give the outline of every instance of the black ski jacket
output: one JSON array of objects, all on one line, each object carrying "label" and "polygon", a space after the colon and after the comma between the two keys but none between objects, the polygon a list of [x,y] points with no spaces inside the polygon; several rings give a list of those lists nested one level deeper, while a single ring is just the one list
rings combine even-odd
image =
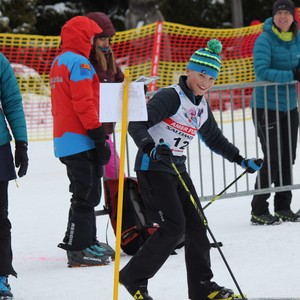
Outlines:
[{"label": "black ski jacket", "polygon": [[[159,161],[149,160],[149,156],[145,152],[150,147],[155,145],[154,141],[148,131],[149,128],[169,117],[171,117],[176,114],[180,106],[180,99],[178,94],[175,89],[171,87],[167,87],[160,90],[151,98],[147,105],[148,121],[129,122],[128,131],[138,148],[135,164],[135,172],[140,170],[145,171],[149,170],[156,171],[163,171],[175,174],[172,166],[164,161]],[[240,164],[243,158],[239,153],[239,149],[227,140],[219,128],[210,108],[208,104],[208,118],[198,131],[198,135],[203,142],[214,152],[222,156],[231,162],[235,162]],[[187,87],[186,82],[187,77],[182,75],[179,81],[179,85],[188,98],[192,101],[194,100],[198,105],[202,99],[202,96],[195,97],[190,89]],[[180,173],[186,171],[185,162],[186,158],[185,156],[177,157],[175,156],[173,160]]]}]

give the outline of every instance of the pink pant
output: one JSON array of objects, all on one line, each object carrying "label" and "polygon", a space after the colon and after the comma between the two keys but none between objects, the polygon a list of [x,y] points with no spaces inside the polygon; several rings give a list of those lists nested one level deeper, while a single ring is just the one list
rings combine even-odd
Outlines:
[{"label": "pink pant", "polygon": [[111,151],[111,157],[108,163],[108,164],[105,165],[104,172],[104,177],[107,178],[117,179],[119,177],[120,163],[120,159],[118,154],[115,150],[111,135],[107,141],[110,147]]}]

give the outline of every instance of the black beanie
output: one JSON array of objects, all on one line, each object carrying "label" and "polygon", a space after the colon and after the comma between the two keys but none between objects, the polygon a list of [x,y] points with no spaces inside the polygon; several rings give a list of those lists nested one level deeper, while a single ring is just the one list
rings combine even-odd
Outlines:
[{"label": "black beanie", "polygon": [[273,5],[272,15],[274,16],[277,12],[277,11],[281,10],[285,10],[289,11],[292,15],[294,18],[295,16],[295,6],[293,2],[289,0],[277,0]]}]

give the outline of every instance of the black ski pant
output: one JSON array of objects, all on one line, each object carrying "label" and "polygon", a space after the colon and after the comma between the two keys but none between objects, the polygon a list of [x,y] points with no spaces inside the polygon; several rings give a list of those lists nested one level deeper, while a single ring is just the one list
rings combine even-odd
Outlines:
[{"label": "black ski pant", "polygon": [[11,225],[10,221],[8,217],[8,181],[0,181],[0,276],[14,275],[15,276],[17,275],[15,271],[12,266],[12,259],[13,259],[11,243]]},{"label": "black ski pant", "polygon": [[15,168],[10,143],[0,146],[0,276],[5,276],[10,275],[17,276],[17,274],[13,268],[12,263],[13,256],[12,252],[11,239],[11,223],[8,217],[8,191],[9,181],[16,178]]},{"label": "black ski pant", "polygon": [[70,182],[69,191],[72,193],[71,202],[68,219],[67,229],[63,240],[64,244],[58,245],[65,250],[81,250],[93,244],[96,239],[96,230],[95,207],[100,203],[101,193],[101,183],[100,179],[97,175],[96,168],[96,154],[95,150],[90,150],[73,155],[60,158],[61,162],[66,165],[67,173]]},{"label": "black ski pant", "polygon": [[[266,124],[266,115],[264,109],[256,109],[256,113],[252,109],[252,116],[254,124],[256,127],[258,136],[260,141],[263,154],[264,163],[256,179],[255,188],[266,188],[270,186],[269,182],[275,186],[281,186],[280,177],[280,171],[279,162],[281,162],[282,178],[282,185],[290,185],[292,182],[292,166],[295,162],[296,154],[297,142],[299,123],[299,115],[297,109],[291,110],[288,117],[288,112],[279,112],[279,118],[277,118],[276,111],[267,110],[268,121]],[[263,194],[255,195],[252,200],[252,214],[261,215],[268,212],[269,203],[267,201],[270,196],[270,192]],[[275,212],[281,210],[286,210],[290,209],[292,194],[291,190],[284,191],[276,192],[274,198],[274,208]],[[270,174],[268,170],[268,160],[270,160]],[[267,145],[267,133],[269,137],[269,148]],[[279,148],[280,150],[281,156],[279,156]],[[255,121],[255,114],[257,119]]]},{"label": "black ski pant", "polygon": [[[151,220],[159,224],[159,229],[147,240],[139,251],[135,254],[124,268],[120,272],[120,280],[126,285],[133,288],[148,284],[148,279],[152,278],[156,273],[160,269],[182,237],[185,233],[185,261],[186,265],[189,297],[193,299],[206,299],[208,292],[200,283],[202,281],[208,281],[214,276],[211,270],[210,257],[210,243],[207,236],[206,227],[201,219],[192,203],[189,195],[179,180],[178,176],[166,172],[148,171],[137,171],[137,177],[142,197],[145,203],[147,212]],[[202,209],[196,191],[190,177],[187,172],[181,174],[191,193],[198,205]]]}]

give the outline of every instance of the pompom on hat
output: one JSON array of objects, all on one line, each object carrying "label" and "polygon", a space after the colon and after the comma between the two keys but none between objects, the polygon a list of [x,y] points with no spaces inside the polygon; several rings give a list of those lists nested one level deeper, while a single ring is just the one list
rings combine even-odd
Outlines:
[{"label": "pompom on hat", "polygon": [[215,79],[217,78],[221,68],[221,61],[220,54],[222,50],[222,45],[220,41],[216,39],[211,39],[213,40],[208,41],[206,48],[201,48],[194,52],[189,61],[187,65],[187,69],[201,73],[207,74]]},{"label": "pompom on hat", "polygon": [[282,10],[286,10],[289,11],[295,18],[295,4],[290,0],[277,0],[273,5],[272,13],[273,17],[278,11]]}]

